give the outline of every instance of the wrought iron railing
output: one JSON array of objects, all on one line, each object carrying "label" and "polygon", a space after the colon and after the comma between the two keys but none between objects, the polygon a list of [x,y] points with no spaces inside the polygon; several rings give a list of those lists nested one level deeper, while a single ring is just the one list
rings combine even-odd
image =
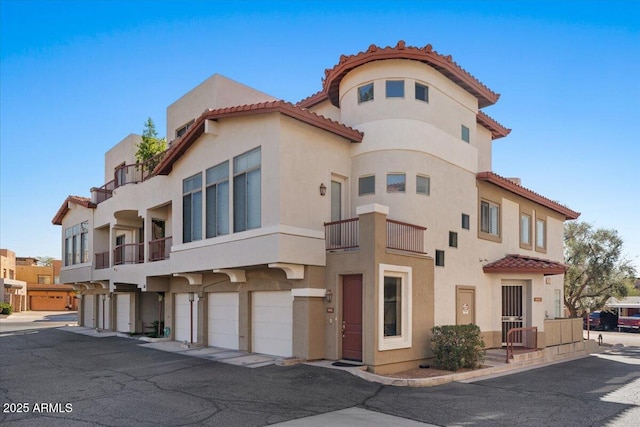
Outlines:
[{"label": "wrought iron railing", "polygon": [[172,242],[172,237],[171,236],[163,238],[154,240],[149,242],[149,261],[153,262],[154,261],[164,260],[169,258]]},{"label": "wrought iron railing", "polygon": [[507,332],[506,339],[506,363],[509,363],[514,357],[514,348],[517,343],[518,348],[529,350],[537,350],[537,327],[521,327],[519,328],[512,328]]},{"label": "wrought iron railing", "polygon": [[357,248],[359,244],[359,219],[357,218],[342,220],[325,223],[325,232],[326,250],[333,250]]},{"label": "wrought iron railing", "polygon": [[95,269],[102,269],[109,268],[109,252],[107,251],[108,252],[96,253],[95,256]]},{"label": "wrought iron railing", "polygon": [[154,169],[160,162],[165,157],[166,150],[141,163],[123,165],[115,169],[114,174],[114,179],[99,187],[90,189],[94,194],[94,202],[98,204],[112,197],[113,190],[126,184],[139,183],[155,176]]},{"label": "wrought iron railing", "polygon": [[387,248],[413,252],[420,253],[424,253],[424,232],[427,228],[419,226],[398,221],[387,219],[387,240],[386,244]]},{"label": "wrought iron railing", "polygon": [[114,248],[114,265],[131,264],[144,263],[144,243],[131,243],[129,244],[125,244],[119,245]]},{"label": "wrought iron railing", "polygon": [[[427,228],[398,221],[387,219],[386,226],[386,248],[419,253],[424,253],[424,232]],[[339,250],[359,248],[359,236],[360,230],[358,217],[349,219],[325,223],[325,245],[327,250]]]}]

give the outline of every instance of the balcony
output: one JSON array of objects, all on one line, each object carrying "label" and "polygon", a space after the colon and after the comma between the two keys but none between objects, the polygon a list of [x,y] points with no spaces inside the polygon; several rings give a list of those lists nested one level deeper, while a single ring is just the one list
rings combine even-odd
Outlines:
[{"label": "balcony", "polygon": [[96,253],[95,256],[95,269],[103,269],[108,268],[110,267],[109,260],[109,252],[107,251],[108,252]]},{"label": "balcony", "polygon": [[156,175],[154,171],[156,165],[162,160],[166,151],[156,155],[142,163],[123,165],[115,169],[114,174],[114,179],[99,187],[90,189],[93,195],[93,201],[98,204],[112,197],[114,189],[129,184],[133,184],[142,182]]},{"label": "balcony", "polygon": [[[386,248],[397,250],[424,254],[424,232],[427,228],[394,220],[386,219]],[[325,223],[325,239],[327,251],[355,249],[359,247],[359,217],[349,219]]]},{"label": "balcony", "polygon": [[172,243],[172,237],[171,236],[163,238],[154,240],[149,242],[149,261],[151,262],[169,259]]},{"label": "balcony", "polygon": [[113,265],[132,264],[144,263],[144,243],[132,243],[130,244],[124,244],[116,246],[113,251],[114,253],[114,260]]}]

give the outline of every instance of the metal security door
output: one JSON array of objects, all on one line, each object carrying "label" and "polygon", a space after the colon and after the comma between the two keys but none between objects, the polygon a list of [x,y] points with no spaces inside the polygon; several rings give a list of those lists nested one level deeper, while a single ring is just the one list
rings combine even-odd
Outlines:
[{"label": "metal security door", "polygon": [[[513,328],[520,328],[524,327],[525,315],[523,308],[523,285],[502,285],[502,344],[506,345],[508,331]],[[514,345],[522,345],[522,333],[520,332],[514,334]]]}]

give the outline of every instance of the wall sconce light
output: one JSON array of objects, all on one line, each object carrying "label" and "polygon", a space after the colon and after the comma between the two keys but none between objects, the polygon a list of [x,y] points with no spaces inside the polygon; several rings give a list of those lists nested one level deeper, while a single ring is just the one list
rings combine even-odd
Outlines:
[{"label": "wall sconce light", "polygon": [[325,299],[327,303],[331,303],[332,301],[332,297],[333,295],[331,290],[327,290],[325,295]]},{"label": "wall sconce light", "polygon": [[319,186],[320,195],[323,196],[326,194],[326,189],[327,187],[323,184],[325,183],[321,183],[320,188]]},{"label": "wall sconce light", "polygon": [[194,292],[189,292],[188,295],[189,301],[192,302],[194,301]]},{"label": "wall sconce light", "polygon": [[158,293],[158,302],[162,302],[163,301],[164,295],[162,293]]}]

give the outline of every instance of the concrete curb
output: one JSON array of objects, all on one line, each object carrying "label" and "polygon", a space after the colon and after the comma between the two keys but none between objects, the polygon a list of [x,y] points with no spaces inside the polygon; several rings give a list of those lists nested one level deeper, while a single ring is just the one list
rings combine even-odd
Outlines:
[{"label": "concrete curb", "polygon": [[502,366],[492,366],[471,371],[427,378],[393,378],[375,374],[362,370],[348,370],[351,374],[370,382],[374,382],[386,385],[406,387],[431,387],[446,384],[451,382],[473,380],[509,374],[565,362],[590,356],[592,354],[603,352],[612,347],[601,347],[597,346],[591,350],[585,349],[583,352],[567,354],[563,356],[546,357],[541,359],[509,363]]}]

